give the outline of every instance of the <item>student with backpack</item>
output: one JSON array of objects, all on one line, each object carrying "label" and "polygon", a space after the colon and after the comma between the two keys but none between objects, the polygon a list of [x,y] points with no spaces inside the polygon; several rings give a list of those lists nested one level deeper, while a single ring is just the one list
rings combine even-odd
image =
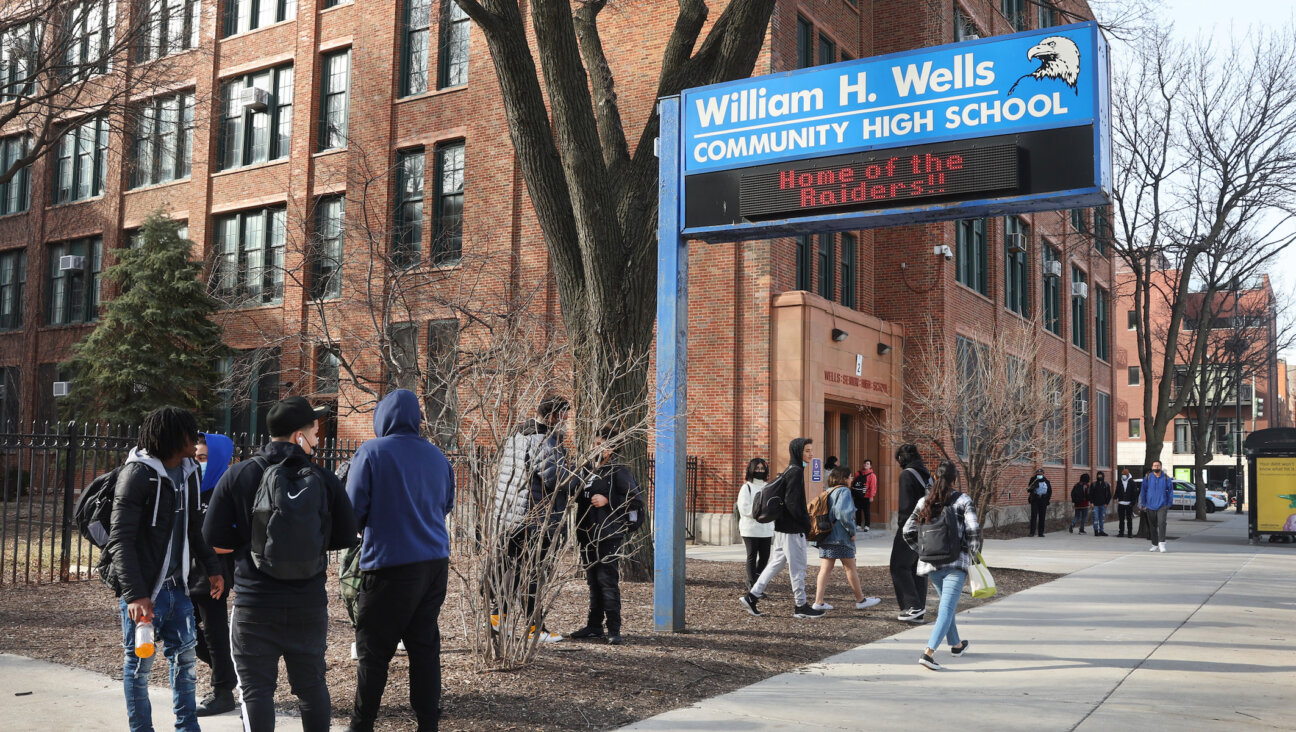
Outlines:
[{"label": "student with backpack", "polygon": [[919,557],[903,539],[903,528],[921,498],[926,494],[931,483],[931,477],[924,464],[915,444],[905,442],[896,449],[895,457],[902,469],[899,480],[897,521],[898,525],[890,557],[890,572],[900,612],[897,616],[898,621],[920,624],[924,622],[927,596],[927,582],[918,575]]},{"label": "student with backpack", "polygon": [[1104,472],[1100,471],[1096,475],[1096,479],[1090,488],[1090,500],[1093,510],[1093,527],[1095,536],[1109,536],[1105,531],[1105,521],[1108,505],[1112,498],[1112,488],[1106,481]]},{"label": "student with backpack", "polygon": [[[190,572],[189,591],[194,608],[197,632],[196,656],[211,668],[211,693],[197,705],[197,716],[202,717],[220,714],[233,710],[236,706],[234,691],[237,681],[229,640],[228,596],[233,586],[233,559],[231,554],[222,554],[218,556],[224,581],[224,592],[217,596],[212,596],[210,584],[201,572]],[[200,495],[201,507],[204,517],[213,490],[230,465],[234,448],[232,440],[224,435],[200,433],[196,454],[201,480]]]},{"label": "student with backpack", "polygon": [[767,484],[769,469],[765,460],[761,458],[754,458],[748,463],[744,483],[740,488],[735,506],[739,516],[739,531],[746,548],[746,566],[748,587],[753,586],[769,562],[774,528],[772,523],[759,523],[753,515],[753,501]]},{"label": "student with backpack", "polygon": [[771,580],[786,567],[789,571],[795,602],[793,618],[822,618],[823,611],[814,609],[806,600],[805,583],[807,539],[805,534],[811,530],[804,481],[804,468],[813,458],[813,440],[806,438],[795,438],[789,444],[790,465],[771,485],[762,488],[759,505],[753,510],[758,519],[764,519],[765,505],[776,505],[780,507],[774,520],[773,554],[769,563],[749,591],[739,598],[745,609],[754,616],[762,616],[757,604]]},{"label": "student with backpack", "polygon": [[318,444],[318,420],[325,413],[301,397],[290,397],[273,404],[265,420],[272,440],[253,458],[233,466],[217,484],[209,503],[202,533],[217,551],[235,554],[235,597],[231,625],[231,644],[239,683],[244,729],[254,732],[275,729],[274,699],[280,657],[284,660],[292,690],[298,699],[303,729],[309,732],[328,732],[333,711],[325,678],[328,620],[326,587],[327,551],[347,548],[357,543],[357,526],[351,503],[335,475],[311,462],[310,454]]},{"label": "student with backpack", "polygon": [[[856,553],[855,541],[854,502],[848,483],[851,477],[847,469],[838,466],[828,476],[828,490],[822,498],[827,504],[832,527],[827,536],[816,541],[821,563],[813,608],[822,611],[834,610],[833,606],[824,602],[829,577],[836,562],[840,561],[846,573],[848,583],[854,594],[856,609],[865,609],[880,603],[880,598],[863,596],[855,561]],[[816,512],[812,503],[812,518]]]},{"label": "student with backpack", "polygon": [[171,668],[171,682],[177,729],[197,731],[194,609],[187,590],[191,556],[197,561],[208,580],[212,597],[222,595],[225,583],[215,553],[202,538],[198,467],[194,457],[199,431],[193,414],[177,407],[161,407],[145,415],[136,447],[130,451],[125,465],[101,484],[111,491],[111,511],[101,575],[118,597],[124,649],[123,683],[130,731],[153,730],[148,684],[154,657],[154,639],[160,641]]},{"label": "student with backpack", "polygon": [[960,639],[955,619],[958,603],[970,568],[979,554],[982,543],[980,528],[974,504],[969,496],[956,490],[958,479],[957,466],[951,461],[945,461],[938,467],[934,482],[925,496],[921,498],[902,529],[904,541],[919,556],[918,573],[928,578],[940,596],[939,611],[926,647],[919,661],[920,665],[932,670],[941,670],[942,666],[934,660],[934,654],[942,639],[949,643],[952,656],[960,656],[967,650],[968,642]]}]

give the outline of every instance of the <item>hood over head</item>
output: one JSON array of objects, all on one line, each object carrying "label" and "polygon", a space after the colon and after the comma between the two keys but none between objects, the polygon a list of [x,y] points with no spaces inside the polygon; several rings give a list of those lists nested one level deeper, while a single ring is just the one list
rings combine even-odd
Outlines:
[{"label": "hood over head", "polygon": [[208,462],[202,476],[201,491],[206,492],[212,490],[228,468],[233,455],[234,447],[232,440],[224,435],[209,433],[204,433],[208,451]]},{"label": "hood over head", "polygon": [[812,441],[808,438],[795,438],[789,442],[789,451],[791,460],[790,464],[797,467],[801,466],[803,462],[802,453],[806,445]]},{"label": "hood over head", "polygon": [[417,395],[407,389],[397,389],[382,399],[374,414],[374,433],[376,437],[382,437],[399,434],[419,436],[422,417]]}]

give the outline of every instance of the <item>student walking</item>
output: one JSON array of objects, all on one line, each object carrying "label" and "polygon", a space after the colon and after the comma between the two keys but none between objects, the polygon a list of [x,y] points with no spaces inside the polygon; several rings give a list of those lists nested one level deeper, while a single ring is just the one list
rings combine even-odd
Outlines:
[{"label": "student walking", "polygon": [[607,643],[620,646],[622,623],[618,568],[623,542],[627,535],[639,526],[644,508],[639,488],[629,469],[617,459],[611,445],[619,434],[612,428],[604,427],[596,436],[594,448],[598,463],[585,467],[582,491],[577,494],[576,537],[579,545],[589,591],[589,606],[586,625],[571,634],[572,639],[603,638],[606,620]]},{"label": "student walking", "polygon": [[1105,532],[1105,521],[1108,505],[1112,498],[1112,492],[1110,484],[1105,480],[1105,472],[1098,471],[1094,483],[1090,486],[1089,497],[1093,510],[1093,526],[1095,536],[1109,536]]},{"label": "student walking", "polygon": [[1028,500],[1030,507],[1030,536],[1037,536],[1042,538],[1045,534],[1045,528],[1048,506],[1051,500],[1053,491],[1050,483],[1045,475],[1043,467],[1040,467],[1030,481],[1028,487]]},{"label": "student walking", "polygon": [[813,440],[806,438],[795,438],[789,444],[790,462],[788,470],[781,476],[785,506],[784,514],[773,523],[775,529],[772,558],[753,586],[739,600],[754,617],[762,615],[757,605],[770,581],[786,567],[789,572],[795,600],[794,618],[819,618],[824,612],[813,608],[807,601],[805,586],[807,544],[805,534],[811,529],[804,482],[804,468],[813,458]]},{"label": "student walking", "polygon": [[389,663],[402,640],[409,657],[409,697],[419,730],[436,730],[439,725],[441,681],[439,616],[447,591],[450,545],[445,517],[453,510],[456,489],[454,471],[442,451],[421,435],[422,416],[417,396],[411,390],[399,389],[382,398],[374,414],[374,439],[364,443],[354,454],[347,477],[346,492],[355,511],[355,520],[362,533],[360,564],[362,580],[357,600],[356,639],[358,659],[357,682],[350,722],[352,732],[370,732],[377,717],[388,678]]},{"label": "student walking", "polygon": [[1089,497],[1090,481],[1090,474],[1084,473],[1072,489],[1071,494],[1071,500],[1073,504],[1074,512],[1073,520],[1068,530],[1071,534],[1079,524],[1079,534],[1085,534],[1085,528],[1090,501]]},{"label": "student walking", "polygon": [[865,459],[861,468],[853,477],[850,488],[856,511],[855,523],[866,532],[870,532],[871,520],[871,502],[875,499],[877,491],[877,476],[873,470],[872,460]]},{"label": "student walking", "polygon": [[769,472],[768,464],[761,458],[754,458],[748,462],[744,483],[740,488],[735,505],[739,515],[739,530],[746,548],[746,567],[748,588],[754,585],[768,564],[774,532],[773,523],[760,523],[753,517],[753,499],[767,483]]},{"label": "student walking", "polygon": [[199,492],[198,463],[193,459],[199,434],[196,420],[190,412],[174,407],[161,407],[145,415],[136,444],[116,478],[108,539],[105,549],[104,579],[118,596],[124,653],[123,681],[129,728],[133,732],[152,731],[153,721],[148,689],[149,678],[155,657],[153,647],[136,647],[137,628],[147,624],[149,636],[161,642],[171,669],[171,683],[176,729],[197,732],[194,609],[187,590],[191,556],[207,577],[212,597],[224,595],[224,580],[215,553],[203,539]]},{"label": "student walking", "polygon": [[1139,490],[1133,482],[1129,469],[1122,469],[1121,474],[1115,487],[1114,498],[1117,502],[1118,516],[1118,537],[1134,537],[1133,520],[1133,504],[1137,503]]},{"label": "student walking", "polygon": [[940,596],[939,611],[926,647],[919,661],[920,665],[933,670],[941,670],[942,666],[936,662],[934,655],[942,639],[947,640],[952,656],[960,656],[967,651],[968,642],[959,638],[955,616],[968,570],[980,552],[982,541],[979,523],[973,502],[969,496],[954,489],[958,481],[957,468],[953,462],[945,461],[938,467],[935,481],[928,493],[922,498],[902,529],[905,541],[916,553],[919,549],[919,533],[921,527],[944,515],[944,520],[950,520],[951,509],[958,528],[958,546],[948,547],[958,554],[954,559],[942,561],[919,559],[918,574],[928,577]]},{"label": "student walking", "polygon": [[816,542],[821,562],[813,608],[822,611],[834,610],[833,606],[824,601],[830,575],[835,563],[840,561],[846,573],[847,581],[854,595],[856,609],[865,609],[880,603],[880,598],[863,596],[855,561],[856,553],[855,540],[854,503],[848,483],[851,477],[848,470],[839,466],[828,475],[828,488],[830,504],[830,513],[833,523],[831,533],[824,539]]},{"label": "student walking", "polygon": [[351,503],[335,475],[311,462],[310,454],[318,444],[319,419],[326,410],[313,408],[303,397],[290,397],[273,404],[265,420],[272,440],[253,458],[233,466],[214,487],[202,533],[216,551],[235,554],[235,597],[231,623],[231,643],[240,692],[244,727],[249,732],[273,731],[275,723],[274,697],[279,674],[279,660],[282,656],[293,694],[298,698],[303,730],[310,732],[328,732],[332,713],[329,692],[325,678],[328,623],[328,600],[326,589],[327,551],[348,548],[357,544],[357,529]]},{"label": "student walking", "polygon": [[927,582],[918,575],[919,556],[904,539],[903,528],[920,500],[927,493],[932,480],[915,445],[911,443],[904,443],[896,450],[895,457],[902,469],[899,480],[898,515],[898,528],[894,538],[890,561],[890,572],[900,612],[896,619],[901,621],[919,624],[924,623],[927,595]]},{"label": "student walking", "polygon": [[[211,691],[198,705],[196,711],[198,717],[220,714],[233,710],[236,706],[234,691],[237,681],[229,640],[228,597],[233,585],[233,557],[229,554],[219,554],[218,558],[223,579],[223,592],[214,597],[210,583],[202,571],[191,571],[189,581],[189,594],[195,610],[197,637],[196,656],[211,668]],[[225,435],[200,433],[196,453],[201,482],[200,491],[201,511],[205,515],[214,487],[229,467],[233,454],[233,442]]]},{"label": "student walking", "polygon": [[1148,534],[1152,545],[1149,551],[1166,552],[1166,537],[1167,515],[1169,507],[1173,502],[1173,482],[1162,470],[1162,464],[1159,460],[1153,462],[1151,472],[1144,476],[1138,500],[1139,509],[1143,511],[1148,524]]}]

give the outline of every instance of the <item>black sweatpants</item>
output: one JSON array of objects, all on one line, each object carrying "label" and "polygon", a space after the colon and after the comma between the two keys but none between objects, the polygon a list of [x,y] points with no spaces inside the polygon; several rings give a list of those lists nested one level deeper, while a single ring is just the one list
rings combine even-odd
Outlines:
[{"label": "black sweatpants", "polygon": [[231,629],[233,656],[242,698],[244,729],[253,732],[267,732],[275,728],[274,695],[277,686],[279,659],[283,658],[292,692],[298,698],[303,729],[307,732],[329,732],[331,716],[331,702],[325,676],[325,653],[328,625],[327,606],[304,608],[280,608],[244,607],[235,605]]},{"label": "black sweatpants", "polygon": [[230,644],[230,630],[226,598],[214,599],[208,594],[198,593],[191,595],[198,627],[196,651],[196,656],[211,668],[211,685],[214,690],[231,691],[236,687],[237,679]]},{"label": "black sweatpants", "polygon": [[446,597],[449,559],[439,559],[363,572],[358,601],[356,640],[359,659],[356,691],[350,722],[352,730],[371,731],[379,711],[388,676],[388,667],[399,642],[403,640],[409,657],[409,686],[410,700],[420,732],[438,729],[441,685],[439,614]]},{"label": "black sweatpants", "polygon": [[1048,503],[1032,503],[1030,506],[1030,535],[1033,536],[1037,535],[1044,536]]},{"label": "black sweatpants", "polygon": [[925,610],[928,585],[927,577],[919,577],[917,573],[918,555],[904,541],[901,528],[895,535],[890,560],[890,572],[900,612],[913,608]]},{"label": "black sweatpants", "polygon": [[619,586],[619,556],[622,543],[622,537],[615,537],[596,542],[581,543],[581,560],[585,567],[587,583],[589,590],[589,606],[587,625],[594,628],[602,628],[606,619],[607,635],[621,635],[621,600]]},{"label": "black sweatpants", "polygon": [[744,537],[743,539],[746,549],[747,588],[753,586],[769,562],[772,544],[772,537]]},{"label": "black sweatpants", "polygon": [[1118,504],[1118,534],[1134,536],[1133,521],[1133,505],[1128,505]]}]

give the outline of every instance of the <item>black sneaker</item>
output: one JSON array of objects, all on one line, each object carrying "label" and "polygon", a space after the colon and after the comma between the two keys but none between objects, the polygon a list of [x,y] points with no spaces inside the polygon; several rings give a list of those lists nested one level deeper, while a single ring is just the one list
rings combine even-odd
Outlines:
[{"label": "black sneaker", "polygon": [[610,634],[607,638],[607,643],[610,645],[615,645],[617,646],[622,645],[622,639],[621,635],[617,634]]},{"label": "black sneaker", "polygon": [[909,609],[897,615],[897,620],[904,622],[919,624],[923,623],[925,619],[925,609]]},{"label": "black sneaker", "polygon": [[596,626],[588,625],[569,634],[570,638],[578,639],[595,638],[602,638],[604,635],[603,629]]},{"label": "black sneaker", "polygon": [[951,646],[951,654],[956,657],[963,655],[966,651],[969,644],[967,640],[963,640],[958,646]]},{"label": "black sneaker", "polygon": [[802,619],[813,618],[818,618],[824,615],[824,611],[816,609],[808,603],[795,607],[793,617]]},{"label": "black sneaker", "polygon": [[215,715],[233,711],[236,707],[233,691],[216,689],[196,705],[196,716],[202,717]]},{"label": "black sneaker", "polygon": [[740,598],[740,602],[751,615],[758,617],[762,615],[757,606],[758,598],[748,591]]},{"label": "black sneaker", "polygon": [[925,653],[920,657],[919,664],[929,669],[938,671],[944,669],[940,664],[936,662],[932,656]]}]

